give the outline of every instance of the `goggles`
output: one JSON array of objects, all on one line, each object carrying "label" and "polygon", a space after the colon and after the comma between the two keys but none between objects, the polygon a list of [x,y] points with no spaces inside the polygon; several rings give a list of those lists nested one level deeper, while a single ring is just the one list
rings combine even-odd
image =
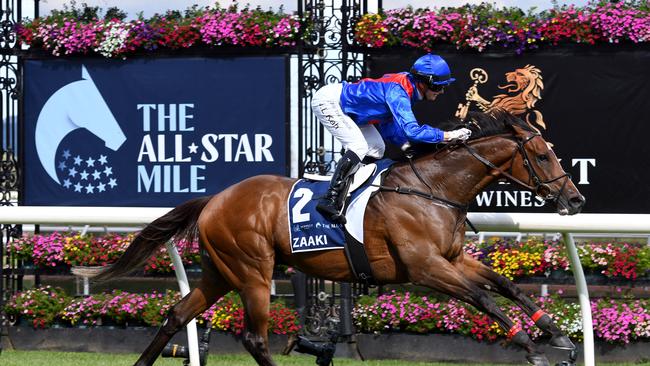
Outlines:
[{"label": "goggles", "polygon": [[438,75],[427,74],[423,74],[411,68],[410,72],[415,79],[426,84],[429,90],[436,92],[440,92],[444,90],[451,78],[450,74],[438,76]]}]

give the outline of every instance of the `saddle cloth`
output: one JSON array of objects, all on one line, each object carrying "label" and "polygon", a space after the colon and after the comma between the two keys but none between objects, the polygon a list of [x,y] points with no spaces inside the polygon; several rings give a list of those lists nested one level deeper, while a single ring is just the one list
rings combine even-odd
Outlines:
[{"label": "saddle cloth", "polygon": [[[294,183],[287,202],[291,248],[293,253],[335,249],[343,249],[345,244],[345,236],[341,225],[330,222],[316,210],[318,199],[326,194],[330,179],[316,178],[311,174],[309,179],[300,179]],[[388,159],[384,159],[364,166],[356,173],[346,202],[345,214],[347,221],[344,229],[357,240],[363,244],[363,222],[366,206],[373,192],[378,191],[382,176],[395,161]]]}]

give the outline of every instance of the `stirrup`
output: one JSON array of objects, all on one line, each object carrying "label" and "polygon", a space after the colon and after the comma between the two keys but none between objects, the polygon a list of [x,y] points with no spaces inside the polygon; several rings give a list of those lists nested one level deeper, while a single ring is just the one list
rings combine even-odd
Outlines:
[{"label": "stirrup", "polygon": [[316,207],[317,211],[320,213],[330,221],[336,223],[345,224],[346,220],[345,216],[341,212],[343,208],[339,209],[335,206],[337,205],[333,202],[326,202],[326,204],[321,205],[319,201]]},{"label": "stirrup", "polygon": [[345,225],[347,222],[347,220],[344,214],[340,213],[330,217],[329,220],[333,222],[341,225]]}]

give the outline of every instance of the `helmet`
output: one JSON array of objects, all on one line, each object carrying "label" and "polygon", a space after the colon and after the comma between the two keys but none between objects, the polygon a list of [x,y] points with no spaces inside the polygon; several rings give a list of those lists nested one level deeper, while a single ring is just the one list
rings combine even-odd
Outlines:
[{"label": "helmet", "polygon": [[417,59],[410,70],[415,79],[426,84],[431,89],[436,89],[450,84],[456,80],[452,78],[450,69],[445,60],[440,56],[433,54],[427,54]]}]

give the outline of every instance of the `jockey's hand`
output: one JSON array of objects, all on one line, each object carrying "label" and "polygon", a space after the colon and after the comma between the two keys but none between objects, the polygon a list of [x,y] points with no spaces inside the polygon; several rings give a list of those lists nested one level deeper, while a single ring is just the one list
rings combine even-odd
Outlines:
[{"label": "jockey's hand", "polygon": [[471,130],[470,130],[466,128],[460,128],[460,129],[449,131],[445,131],[444,133],[444,137],[443,142],[450,142],[454,140],[466,141],[471,135]]},{"label": "jockey's hand", "polygon": [[409,159],[413,157],[415,154],[411,144],[407,140],[401,147],[401,149],[405,156],[409,158]]}]

